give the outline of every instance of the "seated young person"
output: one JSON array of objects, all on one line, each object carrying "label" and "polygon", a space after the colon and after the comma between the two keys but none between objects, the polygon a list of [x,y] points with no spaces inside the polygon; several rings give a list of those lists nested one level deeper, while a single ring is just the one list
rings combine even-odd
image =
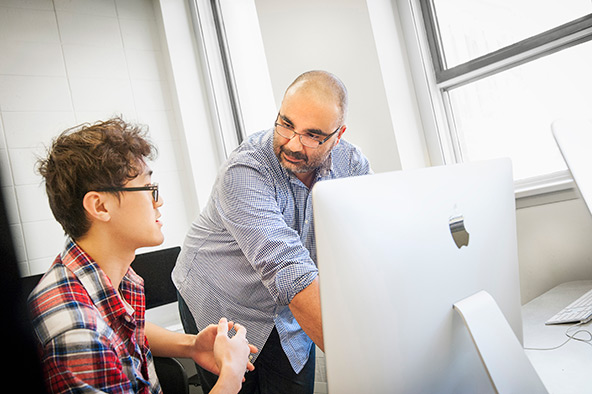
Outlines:
[{"label": "seated young person", "polygon": [[[222,318],[217,325],[211,325],[196,336],[172,332],[145,321],[145,297],[142,279],[130,267],[137,248],[160,245],[163,241],[159,209],[163,204],[157,184],[153,183],[147,161],[154,158],[155,149],[147,140],[143,130],[118,118],[110,120],[67,130],[54,140],[46,158],[39,161],[38,170],[44,178],[50,206],[55,217],[68,236],[64,250],[55,260],[29,298],[35,334],[40,346],[46,386],[50,392],[73,392],[102,391],[112,393],[160,393],[161,389],[154,367],[152,356],[187,357],[220,376],[214,391],[222,393],[235,393],[240,390],[245,371],[254,369],[248,355],[258,350],[246,341],[246,328]],[[237,332],[231,339],[227,332],[234,326]]]}]

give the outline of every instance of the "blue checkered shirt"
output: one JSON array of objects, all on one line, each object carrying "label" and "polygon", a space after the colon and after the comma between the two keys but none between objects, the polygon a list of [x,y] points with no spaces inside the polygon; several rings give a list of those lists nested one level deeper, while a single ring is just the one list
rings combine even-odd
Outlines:
[{"label": "blue checkered shirt", "polygon": [[[192,313],[200,330],[224,317],[244,325],[247,329],[247,339],[261,350],[275,324],[283,348],[295,372],[299,373],[307,361],[313,343],[300,327],[288,306],[294,296],[311,284],[318,275],[310,190],[298,179],[282,167],[273,151],[273,129],[254,133],[234,151],[221,169],[206,207],[189,230],[172,275],[173,281]],[[358,148],[342,139],[333,149],[328,159],[318,171],[316,181],[367,174],[371,172],[369,163]]]}]

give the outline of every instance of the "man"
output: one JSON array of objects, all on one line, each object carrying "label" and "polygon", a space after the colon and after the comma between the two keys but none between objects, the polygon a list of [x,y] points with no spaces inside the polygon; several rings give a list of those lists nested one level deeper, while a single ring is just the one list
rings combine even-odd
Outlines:
[{"label": "man", "polygon": [[36,337],[40,346],[46,384],[49,392],[161,393],[160,385],[154,369],[152,353],[157,356],[189,357],[207,369],[220,375],[215,392],[238,393],[246,369],[254,369],[248,361],[249,353],[257,350],[247,344],[245,327],[235,324],[236,334],[231,340],[227,334],[232,324],[221,318],[217,326],[208,326],[197,336],[171,332],[145,321],[145,298],[142,279],[130,268],[137,248],[160,245],[163,241],[159,209],[164,204],[157,185],[151,181],[151,172],[145,161],[154,157],[154,147],[145,139],[143,130],[116,118],[107,121],[68,130],[55,139],[47,157],[39,162],[39,172],[44,178],[52,212],[69,237],[64,250],[57,258],[31,294],[29,302]]},{"label": "man", "polygon": [[[256,371],[248,373],[241,392],[282,393],[312,393],[314,388],[315,355],[313,341],[323,350],[323,339],[312,215],[311,187],[320,180],[368,174],[371,170],[368,161],[357,148],[341,139],[346,127],[344,123],[347,110],[347,92],[342,82],[332,74],[322,71],[312,71],[299,76],[286,91],[273,129],[262,131],[251,136],[232,153],[221,169],[208,204],[190,229],[173,273],[173,280],[179,290],[181,314],[187,332],[196,332],[222,316],[241,320],[248,328],[252,342],[261,349],[254,362]],[[205,393],[217,378],[199,368],[200,376]]]}]

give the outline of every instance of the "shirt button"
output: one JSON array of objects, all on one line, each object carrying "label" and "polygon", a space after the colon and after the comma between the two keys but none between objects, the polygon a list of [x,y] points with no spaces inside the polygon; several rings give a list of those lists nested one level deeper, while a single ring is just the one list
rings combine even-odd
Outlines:
[{"label": "shirt button", "polygon": [[309,222],[309,220],[305,220],[305,224],[308,224]]},{"label": "shirt button", "polygon": [[128,323],[131,322],[131,317],[129,315],[125,315],[124,318]]}]

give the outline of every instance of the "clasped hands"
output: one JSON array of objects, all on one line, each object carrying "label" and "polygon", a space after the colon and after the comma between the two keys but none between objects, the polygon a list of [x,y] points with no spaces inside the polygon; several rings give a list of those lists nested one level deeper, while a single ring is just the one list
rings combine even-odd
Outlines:
[{"label": "clasped hands", "polygon": [[[250,344],[246,338],[246,327],[228,320],[222,317],[217,325],[212,324],[208,326],[195,337],[193,356],[192,359],[204,368],[217,375],[228,374],[235,376],[243,375],[242,380],[243,382],[245,372],[254,370],[254,366],[250,360],[250,354],[259,352],[254,345]],[[233,327],[237,333],[233,336],[229,338],[228,333]]]}]

